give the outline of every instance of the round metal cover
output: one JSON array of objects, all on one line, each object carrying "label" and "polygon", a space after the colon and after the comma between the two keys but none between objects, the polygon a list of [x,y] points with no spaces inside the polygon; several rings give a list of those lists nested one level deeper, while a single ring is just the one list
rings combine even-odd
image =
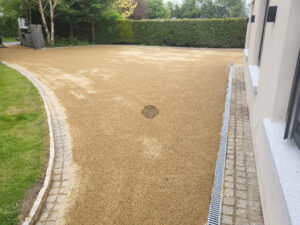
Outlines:
[{"label": "round metal cover", "polygon": [[159,114],[159,110],[154,106],[152,105],[148,105],[146,106],[142,109],[141,114],[145,116],[146,118],[151,119],[152,119]]}]

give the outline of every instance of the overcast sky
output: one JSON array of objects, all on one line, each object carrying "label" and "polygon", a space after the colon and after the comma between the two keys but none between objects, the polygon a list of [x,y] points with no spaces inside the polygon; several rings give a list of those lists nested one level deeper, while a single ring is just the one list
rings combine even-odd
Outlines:
[{"label": "overcast sky", "polygon": [[182,2],[182,0],[164,0],[165,3],[169,1],[174,3],[175,4],[181,4]]}]

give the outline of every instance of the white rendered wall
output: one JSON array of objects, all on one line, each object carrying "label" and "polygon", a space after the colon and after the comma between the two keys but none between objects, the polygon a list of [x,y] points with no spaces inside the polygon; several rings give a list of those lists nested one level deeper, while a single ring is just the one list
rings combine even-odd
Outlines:
[{"label": "white rendered wall", "polygon": [[[252,14],[256,16],[255,23],[248,23],[251,27],[250,34],[247,35],[248,53],[249,51],[248,61],[245,60],[244,69],[251,125],[258,175],[265,224],[275,225],[280,224],[300,224],[300,220],[292,212],[290,203],[285,195],[289,191],[284,188],[281,174],[284,172],[277,169],[282,167],[277,167],[272,154],[263,123],[263,119],[268,119],[275,123],[279,122],[284,124],[290,96],[291,88],[294,76],[297,58],[300,47],[300,0],[270,0],[270,6],[278,6],[276,19],[275,23],[268,22],[266,26],[264,45],[262,56],[261,64],[259,68],[259,78],[257,90],[257,94],[254,93],[248,69],[248,65],[256,65],[258,56],[262,28],[265,10],[266,0],[256,0]],[[298,170],[300,167],[300,161],[298,165],[291,169]],[[289,182],[292,178],[287,177],[284,182]],[[293,208],[298,208],[297,203],[293,203]],[[299,193],[300,191],[300,180],[292,182],[299,182]],[[288,150],[281,154],[289,154]],[[273,132],[270,128],[268,132]]]}]

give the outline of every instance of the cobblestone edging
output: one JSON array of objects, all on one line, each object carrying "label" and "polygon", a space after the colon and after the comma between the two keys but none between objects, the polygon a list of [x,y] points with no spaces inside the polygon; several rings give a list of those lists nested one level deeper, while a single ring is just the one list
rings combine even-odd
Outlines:
[{"label": "cobblestone edging", "polygon": [[57,102],[47,89],[33,76],[26,71],[14,65],[2,61],[2,63],[18,71],[31,81],[38,90],[43,100],[47,116],[49,129],[50,145],[50,155],[45,179],[42,187],[38,195],[28,216],[23,223],[23,225],[40,224],[46,224],[44,225],[54,224],[62,215],[58,214],[62,211],[64,201],[69,191],[70,174],[71,162],[71,150],[70,137],[64,124],[64,120],[60,111],[60,108]]},{"label": "cobblestone edging", "polygon": [[243,71],[242,66],[237,66],[234,71],[232,85],[232,90],[230,114],[227,150],[224,187],[222,214],[222,225],[264,225],[257,178],[256,167],[251,135],[247,102]]}]

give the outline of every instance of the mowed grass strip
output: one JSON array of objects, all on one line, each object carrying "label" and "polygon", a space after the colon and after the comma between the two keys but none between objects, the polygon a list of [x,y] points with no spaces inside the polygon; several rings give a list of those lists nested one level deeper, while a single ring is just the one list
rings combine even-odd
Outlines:
[{"label": "mowed grass strip", "polygon": [[12,37],[3,37],[3,42],[16,42],[17,41],[16,38]]},{"label": "mowed grass strip", "polygon": [[49,139],[48,132],[47,119],[42,100],[37,90],[30,81],[16,71],[11,69],[4,65],[0,64],[0,225],[8,225],[17,224],[21,215],[22,201],[41,176],[43,170],[43,166],[48,156]]}]

